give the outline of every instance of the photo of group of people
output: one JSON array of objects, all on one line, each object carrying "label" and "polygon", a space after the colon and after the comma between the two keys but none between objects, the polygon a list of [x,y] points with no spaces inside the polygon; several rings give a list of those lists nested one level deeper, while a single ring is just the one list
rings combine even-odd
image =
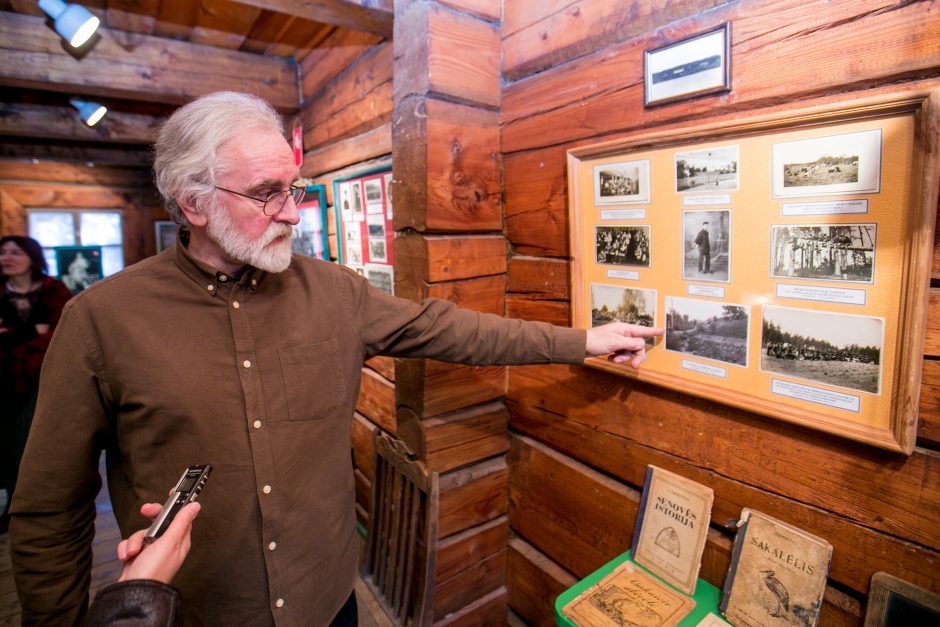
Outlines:
[{"label": "photo of group of people", "polygon": [[[673,152],[675,193],[683,208],[676,212],[681,232],[681,279],[687,282],[688,294],[678,295],[618,283],[643,279],[641,272],[654,268],[654,249],[659,256],[674,249],[672,242],[653,241],[652,224],[594,224],[593,261],[603,268],[611,284],[590,282],[590,325],[597,326],[617,321],[666,328],[661,349],[723,367],[751,368],[796,380],[876,395],[881,393],[885,322],[882,317],[853,313],[837,313],[801,303],[795,307],[764,298],[735,303],[725,298],[725,286],[732,286],[733,252],[733,193],[742,189],[740,145],[728,144]],[[851,284],[874,284],[879,225],[875,222],[837,220],[778,222],[762,233],[748,232],[746,238],[766,238],[768,281],[802,281],[850,284],[832,289],[852,291]],[[880,189],[881,131],[864,131],[772,144],[772,198],[855,193],[876,193]],[[593,166],[595,205],[604,209],[600,220],[613,219],[607,205],[649,203],[652,197],[651,180],[653,159],[634,159]],[[633,217],[616,214],[618,222]],[[644,211],[637,216],[652,222]],[[675,267],[674,260],[666,260],[667,267]],[[753,258],[737,261],[752,264]]]}]

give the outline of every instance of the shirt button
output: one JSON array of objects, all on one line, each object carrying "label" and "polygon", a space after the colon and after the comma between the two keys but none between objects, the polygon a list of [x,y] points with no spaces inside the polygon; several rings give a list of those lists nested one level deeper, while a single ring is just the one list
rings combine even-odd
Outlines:
[{"label": "shirt button", "polygon": [[258,285],[257,284],[257,280],[256,279],[252,279],[251,281],[251,285],[254,286]]},{"label": "shirt button", "polygon": [[253,427],[257,429],[261,428],[262,423],[261,422],[260,420],[255,420],[253,423]]},{"label": "shirt button", "polygon": [[251,366],[251,361],[249,360],[244,360],[243,365],[244,368],[250,368]]},{"label": "shirt button", "polygon": [[226,281],[227,281],[228,277],[227,276],[223,274],[224,275],[219,275],[219,280],[223,282]]},{"label": "shirt button", "polygon": [[285,602],[284,599],[280,598],[278,598],[275,603],[276,607],[280,608],[284,606]]},{"label": "shirt button", "polygon": [[263,493],[268,494],[270,493],[272,489],[270,485],[264,485],[262,489]]},{"label": "shirt button", "polygon": [[240,303],[237,301],[233,301],[233,305],[232,303],[233,308],[237,309],[240,307]]},{"label": "shirt button", "polygon": [[268,546],[269,550],[273,551],[276,549],[277,545],[277,544],[275,541],[271,541]]},{"label": "shirt button", "polygon": [[207,290],[211,292],[212,290],[213,292],[215,288],[214,285],[210,284],[208,285],[207,286]]}]

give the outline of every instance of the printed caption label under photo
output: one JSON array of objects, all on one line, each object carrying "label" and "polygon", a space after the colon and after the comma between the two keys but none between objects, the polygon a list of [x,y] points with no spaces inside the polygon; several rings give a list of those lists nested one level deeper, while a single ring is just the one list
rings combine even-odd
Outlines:
[{"label": "printed caption label under photo", "polygon": [[852,395],[814,387],[807,385],[772,378],[771,393],[847,411],[860,412],[860,397]]},{"label": "printed caption label under photo", "polygon": [[727,369],[722,367],[710,365],[683,359],[680,366],[684,369],[710,376],[724,379],[727,378]]}]

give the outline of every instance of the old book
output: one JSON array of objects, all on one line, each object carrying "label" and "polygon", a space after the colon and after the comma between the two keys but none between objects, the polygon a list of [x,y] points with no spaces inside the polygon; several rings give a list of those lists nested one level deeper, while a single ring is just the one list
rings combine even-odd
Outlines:
[{"label": "old book", "polygon": [[746,507],[742,512],[741,521],[734,545],[730,569],[724,587],[720,610],[729,621],[740,627],[772,627],[788,625],[812,627],[817,623],[824,593],[833,547],[823,539]]},{"label": "old book", "polygon": [[649,627],[674,627],[695,608],[695,601],[654,578],[628,560],[565,606],[562,610],[563,614],[580,627],[604,627],[630,625]]},{"label": "old book", "polygon": [[689,595],[694,594],[706,540],[714,495],[712,489],[661,468],[650,465],[647,470],[643,493],[633,540],[632,559],[668,583]]}]

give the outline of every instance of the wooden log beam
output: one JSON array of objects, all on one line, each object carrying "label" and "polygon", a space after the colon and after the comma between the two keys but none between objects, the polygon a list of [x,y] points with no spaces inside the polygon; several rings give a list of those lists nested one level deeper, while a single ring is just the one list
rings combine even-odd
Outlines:
[{"label": "wooden log beam", "polygon": [[351,428],[351,434],[352,450],[354,467],[359,470],[371,481],[374,475],[375,464],[374,459],[375,452],[374,441],[374,436],[377,426],[358,412],[354,412]]},{"label": "wooden log beam", "polygon": [[160,204],[153,190],[128,187],[112,187],[36,182],[30,183],[2,183],[2,188],[25,207],[60,208],[124,208],[128,206],[155,206]]},{"label": "wooden log beam", "polygon": [[399,436],[429,469],[441,473],[504,453],[508,448],[507,426],[509,413],[501,402],[493,402],[421,420],[413,411],[406,408],[399,408],[398,417]]},{"label": "wooden log beam", "polygon": [[490,521],[457,534],[447,537],[438,543],[434,577],[435,583],[441,583],[455,576],[467,568],[468,564],[478,558],[492,555],[507,547],[509,533],[509,522],[507,516],[501,516]]},{"label": "wooden log beam", "polygon": [[507,267],[507,240],[500,235],[467,235],[433,236],[416,233],[404,233],[394,239],[394,252],[396,263],[396,278],[400,277],[403,284],[407,283],[411,290],[422,283],[433,283],[504,274]]},{"label": "wooden log beam", "polygon": [[92,166],[82,164],[44,160],[30,160],[0,159],[0,181],[30,181],[53,182],[122,187],[152,187],[152,175],[149,169],[134,167]]},{"label": "wooden log beam", "polygon": [[75,108],[21,103],[0,103],[0,135],[16,137],[31,137],[75,141],[134,144],[152,144],[155,140],[158,128],[162,120],[153,116],[115,111],[110,111],[95,127],[89,127],[82,121]]},{"label": "wooden log beam", "polygon": [[305,153],[301,173],[304,177],[317,177],[325,173],[331,173],[345,167],[389,154],[392,150],[392,131],[390,122],[356,136],[345,139]]},{"label": "wooden log beam", "polygon": [[483,596],[466,606],[434,623],[434,627],[478,627],[482,625],[501,625],[506,623],[507,617],[507,601],[508,597],[506,587],[501,587]]},{"label": "wooden log beam", "polygon": [[60,92],[179,104],[216,91],[225,90],[245,91],[260,96],[282,111],[291,112],[298,110],[296,66],[291,58],[271,57],[134,33],[99,29],[100,39],[82,58],[75,58],[63,49],[58,35],[47,26],[44,18],[0,11],[0,86],[43,89]]},{"label": "wooden log beam", "polygon": [[500,199],[500,170],[498,116],[495,112],[423,97],[409,97],[401,101],[396,99],[393,117],[393,166],[396,173],[394,227],[397,231],[412,228],[419,231],[460,232],[499,231],[502,227],[502,209]]},{"label": "wooden log beam", "polygon": [[568,301],[550,301],[538,299],[533,299],[517,294],[508,294],[506,300],[506,317],[532,321],[541,321],[560,326],[571,326],[571,309]]},{"label": "wooden log beam", "polygon": [[152,168],[152,155],[148,150],[107,147],[87,147],[69,146],[41,143],[27,143],[11,141],[2,141],[0,145],[0,158],[7,159],[17,159],[48,160],[60,162],[147,168]]},{"label": "wooden log beam", "polygon": [[501,93],[499,71],[501,49],[498,25],[482,21],[474,17],[447,9],[436,3],[428,2],[413,2],[398,12],[395,22],[395,100],[399,101],[410,95],[426,96],[433,94],[468,103],[493,108],[499,107]]},{"label": "wooden log beam", "polygon": [[568,260],[539,257],[530,257],[516,255],[510,258],[508,272],[507,291],[511,293],[520,293],[533,300],[568,300],[570,296],[568,278],[570,269]]},{"label": "wooden log beam", "polygon": [[390,0],[381,0],[377,2],[372,0],[233,0],[237,3],[288,14],[313,21],[340,26],[356,31],[362,31],[387,37],[391,37],[393,30],[393,14]]},{"label": "wooden log beam", "polygon": [[439,478],[440,501],[437,537],[441,539],[502,516],[507,513],[507,488],[508,470],[505,457],[500,457],[444,475]]},{"label": "wooden log beam", "polygon": [[506,393],[506,368],[502,366],[470,366],[446,363],[429,359],[401,359],[396,364],[395,402],[400,406],[406,407],[422,418],[435,416],[500,398]]},{"label": "wooden log beam", "polygon": [[506,590],[502,587],[506,579],[507,550],[504,548],[498,552],[485,558],[478,555],[473,556],[474,563],[454,577],[435,586],[433,593],[433,621],[440,621],[478,599],[500,589]]},{"label": "wooden log beam", "polygon": [[369,368],[363,368],[361,376],[361,388],[357,403],[356,410],[364,416],[387,432],[394,434],[397,433],[397,424],[395,406],[395,385],[382,377],[377,373]]},{"label": "wooden log beam", "polygon": [[346,29],[336,29],[316,48],[306,55],[300,63],[301,77],[301,91],[304,101],[317,96],[322,89],[334,78],[367,52],[371,47],[380,42],[381,38],[375,35]]},{"label": "wooden log beam", "polygon": [[513,244],[515,253],[525,255],[563,257],[568,256],[568,215],[566,173],[566,150],[558,147],[503,156],[506,211],[506,236]]},{"label": "wooden log beam", "polygon": [[544,625],[555,624],[554,606],[556,598],[566,590],[577,583],[578,579],[517,535],[509,540],[509,551],[507,569],[507,584],[510,606],[528,625]]},{"label": "wooden log beam", "polygon": [[25,210],[21,204],[12,196],[0,187],[0,236],[19,235],[27,235],[27,215]]}]

